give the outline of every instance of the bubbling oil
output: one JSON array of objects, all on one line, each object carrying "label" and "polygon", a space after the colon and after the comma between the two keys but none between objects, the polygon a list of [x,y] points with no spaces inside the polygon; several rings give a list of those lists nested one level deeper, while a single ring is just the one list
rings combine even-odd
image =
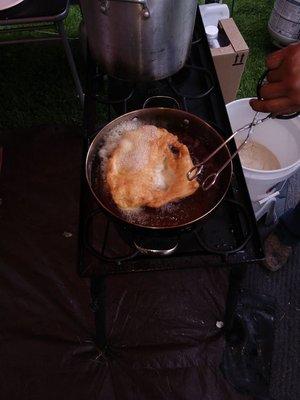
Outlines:
[{"label": "bubbling oil", "polygon": [[137,118],[133,118],[132,120],[121,123],[112,129],[107,131],[105,135],[103,135],[102,140],[102,144],[99,150],[98,154],[101,161],[101,172],[103,180],[106,181],[106,173],[107,163],[110,157],[113,152],[117,147],[123,135],[129,131],[136,130],[144,124],[142,121]]}]

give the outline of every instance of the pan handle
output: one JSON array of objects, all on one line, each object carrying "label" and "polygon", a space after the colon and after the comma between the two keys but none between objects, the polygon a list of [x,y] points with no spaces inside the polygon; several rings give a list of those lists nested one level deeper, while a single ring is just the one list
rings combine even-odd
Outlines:
[{"label": "pan handle", "polygon": [[138,242],[134,241],[134,245],[139,252],[145,255],[156,256],[167,256],[173,254],[176,250],[178,246],[178,241],[171,243],[170,244],[169,248],[161,249],[155,249],[146,247],[144,244],[136,243]]},{"label": "pan handle", "polygon": [[172,102],[176,105],[175,106],[174,108],[180,109],[180,107],[179,103],[175,98],[168,96],[152,96],[148,98],[147,98],[144,103],[143,105],[143,109],[146,108],[147,108],[148,104],[155,100],[162,100],[162,99],[171,101]]}]

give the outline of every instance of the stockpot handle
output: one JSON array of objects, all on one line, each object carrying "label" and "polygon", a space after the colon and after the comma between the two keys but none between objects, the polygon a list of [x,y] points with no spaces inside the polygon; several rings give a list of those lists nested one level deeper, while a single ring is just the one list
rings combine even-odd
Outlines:
[{"label": "stockpot handle", "polygon": [[126,3],[138,4],[142,5],[142,15],[144,18],[148,18],[150,17],[150,13],[148,4],[147,0],[98,0],[100,3],[100,7],[102,12],[106,14],[108,10],[110,1],[116,1]]},{"label": "stockpot handle", "polygon": [[147,108],[148,104],[152,102],[152,101],[159,100],[163,100],[163,99],[172,101],[175,105],[175,108],[180,109],[180,107],[179,103],[175,98],[168,96],[153,96],[148,98],[147,98],[143,104],[143,109]]}]

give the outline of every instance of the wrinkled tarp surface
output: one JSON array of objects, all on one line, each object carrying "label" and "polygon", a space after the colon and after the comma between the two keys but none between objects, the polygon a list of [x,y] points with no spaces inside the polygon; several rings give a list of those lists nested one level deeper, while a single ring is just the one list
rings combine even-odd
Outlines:
[{"label": "wrinkled tarp surface", "polygon": [[72,129],[56,127],[43,127],[25,131],[2,133],[3,163],[0,178],[0,306],[1,312],[0,335],[0,398],[9,400],[112,399],[125,400],[162,399],[241,400],[250,398],[239,394],[224,379],[220,368],[225,344],[224,331],[216,321],[224,321],[225,305],[228,288],[228,270],[219,268],[200,268],[195,270],[129,274],[92,280],[80,279],[76,272],[76,258],[81,139]]}]

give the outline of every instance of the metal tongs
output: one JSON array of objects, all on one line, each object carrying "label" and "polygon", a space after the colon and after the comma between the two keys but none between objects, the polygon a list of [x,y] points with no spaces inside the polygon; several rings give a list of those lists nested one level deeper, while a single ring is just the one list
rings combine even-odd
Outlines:
[{"label": "metal tongs", "polygon": [[[237,155],[247,142],[252,132],[254,127],[262,123],[271,118],[284,119],[290,119],[298,116],[300,113],[298,112],[287,115],[277,115],[269,114],[263,118],[257,119],[259,112],[256,112],[253,119],[250,123],[245,125],[237,130],[228,138],[217,148],[203,160],[192,168],[187,172],[187,177],[189,181],[191,181],[199,176],[202,172],[205,164],[213,157],[230,141],[239,133],[248,129],[248,133],[246,137],[243,142],[239,145],[237,149],[224,164],[220,167],[218,171],[210,174],[203,180],[201,186],[204,191],[206,191],[214,185],[220,174],[232,161],[235,156]],[[262,99],[260,92],[263,85],[266,80],[266,77],[269,71],[270,70],[266,70],[262,75],[259,80],[257,86],[257,95],[258,99]]]}]

